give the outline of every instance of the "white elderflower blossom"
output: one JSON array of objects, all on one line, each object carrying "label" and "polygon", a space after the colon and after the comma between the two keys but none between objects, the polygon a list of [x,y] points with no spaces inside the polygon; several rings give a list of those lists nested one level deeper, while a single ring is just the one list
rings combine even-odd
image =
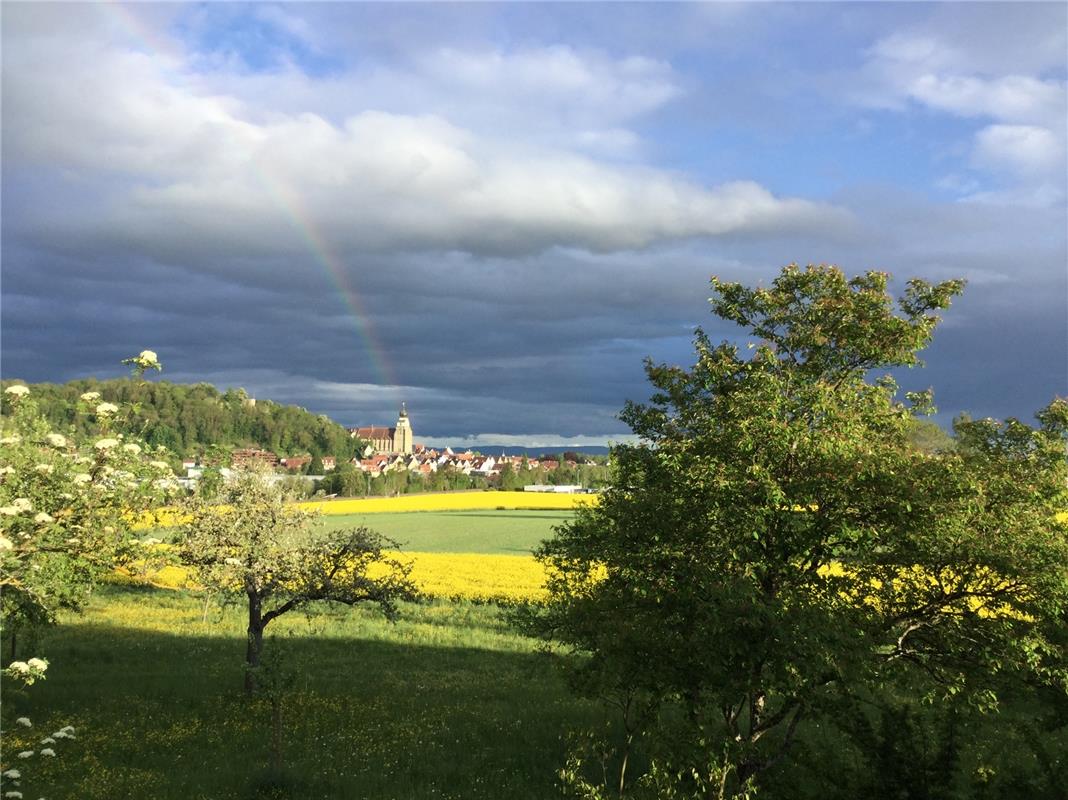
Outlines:
[{"label": "white elderflower blossom", "polygon": [[142,451],[139,445],[132,443],[128,443],[123,445],[123,450],[130,453],[134,454],[138,454]]},{"label": "white elderflower blossom", "polygon": [[17,780],[21,778],[21,774],[19,770],[15,769],[9,769],[0,774],[4,777],[13,780]]},{"label": "white elderflower blossom", "polygon": [[35,657],[28,659],[27,666],[35,670],[43,671],[47,670],[48,666],[47,660]]},{"label": "white elderflower blossom", "polygon": [[31,670],[30,666],[26,662],[20,661],[11,661],[7,668],[9,670],[19,674],[28,674]]},{"label": "white elderflower blossom", "polygon": [[66,734],[71,735],[75,733],[75,729],[72,725],[68,725],[61,728],[60,730]]},{"label": "white elderflower blossom", "polygon": [[8,539],[6,537],[0,536],[0,551],[10,550],[13,549],[13,543]]},{"label": "white elderflower blossom", "polygon": [[50,736],[43,739],[39,742],[43,745],[51,745],[56,743],[56,740]]},{"label": "white elderflower blossom", "polygon": [[35,465],[35,471],[42,474],[52,474],[54,470],[53,465],[45,463]]},{"label": "white elderflower blossom", "polygon": [[51,515],[46,512],[40,512],[35,515],[34,519],[35,523],[40,524],[48,524],[54,521],[54,519]]},{"label": "white elderflower blossom", "polygon": [[94,402],[100,399],[101,396],[99,392],[93,391],[89,391],[80,395],[80,400],[87,402]]},{"label": "white elderflower blossom", "polygon": [[112,403],[104,402],[96,406],[96,413],[101,416],[107,416],[118,412],[118,406]]},{"label": "white elderflower blossom", "polygon": [[115,447],[119,444],[119,440],[112,438],[106,438],[97,441],[94,445],[95,448],[99,450],[106,450]]},{"label": "white elderflower blossom", "polygon": [[156,352],[149,350],[142,350],[137,359],[139,363],[144,366],[150,366],[158,364],[158,358]]},{"label": "white elderflower blossom", "polygon": [[12,790],[4,793],[4,798],[10,798],[13,800],[22,800],[23,796],[22,792],[16,790]]},{"label": "white elderflower blossom", "polygon": [[7,516],[15,516],[19,514],[19,510],[12,505],[0,507],[0,515]]},{"label": "white elderflower blossom", "polygon": [[169,466],[166,462],[155,460],[149,462],[149,465],[156,469],[165,470],[169,470]]},{"label": "white elderflower blossom", "polygon": [[53,757],[56,755],[54,750],[51,748],[44,748],[39,752],[43,756]]},{"label": "white elderflower blossom", "polygon": [[5,465],[0,468],[0,475],[12,474],[15,472],[14,468],[9,465]]},{"label": "white elderflower blossom", "polygon": [[237,558],[230,557],[225,559],[225,563],[228,565],[239,566],[242,564],[241,560]]},{"label": "white elderflower blossom", "polygon": [[29,728],[32,727],[32,723],[28,717],[20,717],[15,720],[15,724],[18,725]]},{"label": "white elderflower blossom", "polygon": [[22,751],[17,754],[17,757],[21,759],[27,759],[32,757],[35,753],[35,751],[28,750],[26,751]]},{"label": "white elderflower blossom", "polygon": [[161,540],[157,538],[153,537],[149,537],[141,541],[141,544],[145,546],[152,546],[160,544]]},{"label": "white elderflower blossom", "polygon": [[90,475],[86,473],[76,473],[72,478],[72,482],[76,484],[82,484],[89,483],[92,479]]},{"label": "white elderflower blossom", "polygon": [[29,388],[23,385],[13,385],[5,389],[5,393],[16,397],[23,397],[29,393]]},{"label": "white elderflower blossom", "polygon": [[67,446],[67,440],[65,436],[55,433],[50,433],[45,437],[48,444],[54,447],[61,448]]},{"label": "white elderflower blossom", "polygon": [[69,738],[67,734],[61,730],[53,733],[52,736],[55,739],[64,739]]},{"label": "white elderflower blossom", "polygon": [[11,505],[21,513],[26,513],[32,511],[33,506],[31,501],[26,498],[17,498],[12,501]]},{"label": "white elderflower blossom", "polygon": [[0,438],[0,445],[12,445],[17,444],[21,442],[21,437],[17,433],[12,435]]}]

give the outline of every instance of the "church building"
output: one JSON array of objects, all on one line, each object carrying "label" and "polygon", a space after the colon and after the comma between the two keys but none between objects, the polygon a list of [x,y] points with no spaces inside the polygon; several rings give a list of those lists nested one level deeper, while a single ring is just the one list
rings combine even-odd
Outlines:
[{"label": "church building", "polygon": [[350,435],[369,442],[376,453],[390,453],[411,454],[413,450],[413,435],[405,404],[403,404],[395,427],[391,428],[376,426],[363,427],[349,429]]}]

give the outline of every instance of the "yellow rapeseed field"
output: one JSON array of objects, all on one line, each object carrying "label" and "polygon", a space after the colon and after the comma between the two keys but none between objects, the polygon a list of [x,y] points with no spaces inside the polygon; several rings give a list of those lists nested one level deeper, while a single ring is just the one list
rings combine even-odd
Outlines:
[{"label": "yellow rapeseed field", "polygon": [[[351,498],[297,503],[297,507],[325,515],[367,514],[382,513],[489,510],[572,510],[580,506],[596,503],[598,495],[521,492],[497,492],[465,491],[383,497]],[[164,507],[141,515],[132,526],[136,531],[162,527],[172,527],[180,524],[186,520],[172,508]],[[226,506],[219,506],[219,510],[228,510]]]},{"label": "yellow rapeseed field", "polygon": [[[512,603],[527,600],[539,599],[544,596],[545,573],[542,566],[531,556],[452,553],[434,553],[405,552],[390,554],[412,565],[411,577],[426,596],[445,599]],[[119,570],[116,582],[142,582],[168,589],[197,588],[188,569],[172,565],[143,572],[127,569]]]},{"label": "yellow rapeseed field", "polygon": [[446,511],[504,509],[570,510],[596,501],[596,495],[523,492],[488,492],[472,491],[406,495],[388,497],[350,498],[302,503],[298,506],[328,515],[430,511]]},{"label": "yellow rapeseed field", "polygon": [[412,578],[421,591],[428,596],[446,599],[457,599],[481,602],[515,602],[540,599],[544,596],[545,573],[543,567],[532,556],[449,553],[406,553],[401,556],[412,561]]},{"label": "yellow rapeseed field", "polygon": [[[448,599],[460,599],[481,602],[514,602],[544,598],[545,570],[532,556],[461,553],[402,552],[393,555],[412,563],[412,579],[427,596]],[[329,501],[306,505],[330,514],[346,514],[426,510],[455,510],[477,508],[518,508],[531,506],[507,505],[508,500],[515,498],[514,502],[545,501],[537,508],[571,508],[589,501],[595,496],[473,492]],[[121,571],[118,580],[143,581],[164,588],[196,588],[188,571],[180,566],[169,566],[137,576],[129,570]],[[824,569],[825,574],[845,574],[841,565],[835,564]],[[1068,511],[1057,516],[1059,521],[1068,522]],[[562,502],[567,504],[552,506],[548,502]]]}]

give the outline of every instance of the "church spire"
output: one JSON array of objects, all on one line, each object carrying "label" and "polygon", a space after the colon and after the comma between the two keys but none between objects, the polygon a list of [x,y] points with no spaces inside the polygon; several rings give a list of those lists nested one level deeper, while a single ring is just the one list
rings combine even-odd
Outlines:
[{"label": "church spire", "polygon": [[402,401],[402,405],[394,431],[393,451],[397,453],[411,454],[414,448],[413,441],[413,435],[410,421],[405,405]]}]

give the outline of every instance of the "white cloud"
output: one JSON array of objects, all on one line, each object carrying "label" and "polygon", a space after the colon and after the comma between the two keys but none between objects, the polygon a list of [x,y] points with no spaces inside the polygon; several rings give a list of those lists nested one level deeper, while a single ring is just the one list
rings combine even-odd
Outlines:
[{"label": "white cloud", "polygon": [[[323,235],[340,250],[350,253],[389,248],[527,253],[561,245],[600,250],[636,248],[687,237],[814,228],[832,231],[849,225],[848,214],[825,204],[778,196],[748,180],[705,187],[663,170],[608,162],[561,145],[546,146],[506,131],[476,131],[434,114],[395,113],[366,108],[357,96],[340,123],[310,112],[278,112],[217,91],[140,53],[57,37],[11,43],[5,54],[11,76],[5,132],[12,157],[111,179],[108,200],[82,221],[83,231],[140,244],[150,256],[173,251],[194,240],[239,251],[286,252],[305,247],[298,237]],[[564,120],[587,98],[597,120],[640,113],[673,93],[667,66],[644,59],[581,58],[566,47],[507,56],[442,55],[456,82],[487,86],[501,96],[512,81],[557,99]],[[629,144],[626,130],[584,129],[580,136],[618,149]],[[314,232],[302,227],[314,219]]]},{"label": "white cloud", "polygon": [[613,57],[600,50],[582,50],[563,45],[541,45],[504,49],[431,47],[412,56],[362,62],[345,74],[311,78],[292,66],[266,74],[221,68],[192,78],[210,92],[222,92],[246,102],[253,109],[265,104],[280,112],[295,114],[312,109],[337,122],[361,110],[376,110],[399,115],[431,115],[449,119],[454,125],[545,147],[575,148],[599,157],[634,158],[641,152],[641,140],[627,125],[685,94],[684,82],[667,62],[636,56]]},{"label": "white cloud", "polygon": [[971,76],[925,74],[914,80],[907,89],[910,97],[932,108],[963,116],[985,116],[997,119],[1021,121],[1063,119],[1065,84],[1059,81],[1041,80],[1030,76],[1012,75],[988,79]]},{"label": "white cloud", "polygon": [[523,97],[523,104],[551,104],[561,113],[569,117],[623,120],[648,112],[679,96],[682,90],[670,65],[664,62],[636,56],[615,59],[598,52],[581,53],[568,46],[555,46],[520,49],[513,52],[494,50],[475,52],[444,48],[427,55],[420,63],[422,75],[440,85],[457,87],[512,104],[517,97]]},{"label": "white cloud", "polygon": [[1013,172],[1028,175],[1047,175],[1063,163],[1064,145],[1052,131],[1043,127],[1027,125],[1005,125],[999,124],[985,127],[976,134],[974,156],[976,163],[983,167],[991,169],[1007,169]]},{"label": "white cloud", "polygon": [[[1032,206],[1064,201],[1063,176],[1066,149],[1065,126],[1068,115],[1068,85],[1062,78],[1049,76],[1063,74],[1064,24],[1053,19],[1050,31],[1033,31],[1034,51],[1028,52],[1019,46],[1024,39],[1013,25],[1010,34],[997,26],[1011,23],[1000,13],[982,9],[961,31],[952,21],[935,16],[924,25],[883,37],[869,49],[864,71],[867,86],[854,97],[864,105],[906,111],[911,103],[956,117],[984,122],[961,152],[970,152],[969,165],[1001,184],[984,190],[958,178],[967,199],[988,202],[1023,202]],[[1021,24],[1034,26],[1042,15],[1029,15]]]}]

